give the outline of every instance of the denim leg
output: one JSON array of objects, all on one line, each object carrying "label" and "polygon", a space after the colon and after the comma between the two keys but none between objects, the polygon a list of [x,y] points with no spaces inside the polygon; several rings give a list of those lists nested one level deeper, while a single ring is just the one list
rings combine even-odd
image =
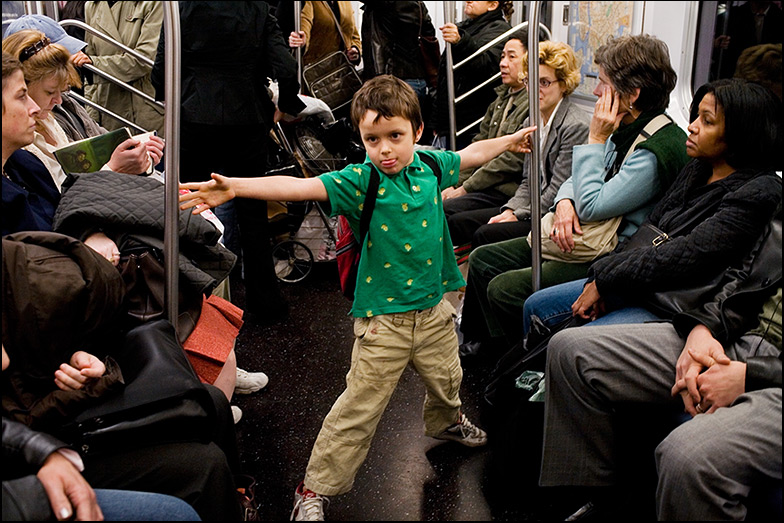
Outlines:
[{"label": "denim leg", "polygon": [[530,326],[531,316],[536,315],[549,327],[564,320],[572,315],[571,307],[582,292],[588,278],[584,278],[542,289],[534,293],[526,300],[523,311],[523,335],[526,335]]},{"label": "denim leg", "polygon": [[411,86],[416,94],[421,107],[424,108],[427,101],[427,82],[423,79],[404,79],[404,82]]},{"label": "denim leg", "polygon": [[195,510],[187,503],[181,499],[168,495],[146,492],[129,491],[125,490],[95,489],[97,501],[106,521],[201,521]]},{"label": "denim leg", "polygon": [[638,307],[628,307],[613,311],[600,317],[593,321],[589,322],[586,326],[595,326],[621,324],[635,324],[662,320],[661,318],[644,308]]},{"label": "denim leg", "polygon": [[223,244],[232,252],[238,256],[242,255],[239,238],[239,232],[237,228],[237,223],[235,207],[233,201],[229,201],[215,208],[214,211],[216,215],[224,225]]}]

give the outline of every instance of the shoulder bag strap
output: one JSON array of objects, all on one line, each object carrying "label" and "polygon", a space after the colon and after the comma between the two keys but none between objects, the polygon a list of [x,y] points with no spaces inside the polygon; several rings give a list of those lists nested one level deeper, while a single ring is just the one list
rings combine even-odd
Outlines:
[{"label": "shoulder bag strap", "polygon": [[361,249],[369,229],[370,221],[372,216],[376,201],[377,194],[380,183],[380,177],[375,167],[371,162],[370,179],[366,194],[360,220],[360,228],[359,245]]},{"label": "shoulder bag strap", "polygon": [[419,154],[420,158],[433,172],[437,179],[438,183],[439,191],[442,178],[442,174],[439,166],[437,162],[434,157],[429,154],[420,151]]},{"label": "shoulder bag strap", "polygon": [[672,122],[672,121],[666,114],[662,113],[651,120],[638,135],[625,156],[622,165],[625,164],[630,156],[635,150],[638,145],[652,136],[661,129]]},{"label": "shoulder bag strap", "polygon": [[[342,52],[346,53],[350,46],[348,44],[345,40],[340,23],[335,13],[330,5],[328,1],[321,2],[326,6],[332,18],[335,23],[339,38],[343,46]],[[338,8],[339,11],[339,5]]]}]

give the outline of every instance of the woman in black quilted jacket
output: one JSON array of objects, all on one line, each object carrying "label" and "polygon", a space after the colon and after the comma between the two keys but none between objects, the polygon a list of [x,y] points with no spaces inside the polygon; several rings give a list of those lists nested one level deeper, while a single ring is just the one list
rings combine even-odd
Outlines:
[{"label": "woman in black quilted jacket", "polygon": [[526,332],[533,314],[550,326],[572,315],[594,320],[591,324],[636,323],[670,317],[700,298],[697,294],[684,291],[706,285],[729,267],[736,266],[753,247],[781,204],[781,179],[774,171],[781,149],[781,103],[767,88],[739,79],[727,79],[708,83],[697,90],[692,103],[687,152],[693,160],[687,165],[635,235],[618,246],[615,251],[593,263],[587,280],[579,280],[544,289],[532,295],[524,307],[524,328]]}]

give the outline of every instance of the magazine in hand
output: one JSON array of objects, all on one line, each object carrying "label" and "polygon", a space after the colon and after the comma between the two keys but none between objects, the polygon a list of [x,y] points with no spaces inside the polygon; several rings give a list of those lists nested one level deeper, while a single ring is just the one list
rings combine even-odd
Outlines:
[{"label": "magazine in hand", "polygon": [[[66,174],[95,172],[99,170],[109,161],[117,146],[131,137],[129,128],[123,127],[101,135],[73,142],[54,151],[54,154]],[[155,134],[153,130],[152,132],[141,134],[133,137],[143,143],[148,140],[150,135]]]}]

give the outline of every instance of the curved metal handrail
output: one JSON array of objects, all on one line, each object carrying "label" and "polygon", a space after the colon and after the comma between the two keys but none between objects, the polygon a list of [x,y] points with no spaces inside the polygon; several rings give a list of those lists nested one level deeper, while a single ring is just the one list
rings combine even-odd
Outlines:
[{"label": "curved metal handrail", "polygon": [[[63,28],[72,26],[80,28],[93,35],[117,47],[150,67],[154,66],[154,61],[102,32],[95,29],[91,26],[81,21],[73,19],[68,19],[58,22]],[[153,97],[142,91],[91,64],[84,64],[83,68],[97,75],[143,99],[146,103],[160,108],[165,109],[164,105]],[[126,119],[117,117],[112,111],[92,101],[89,105],[100,111],[121,121],[127,123]],[[143,129],[137,125],[131,124],[135,129]]]},{"label": "curved metal handrail", "polygon": [[74,26],[84,30],[89,33],[97,37],[118,47],[135,58],[143,62],[147,65],[151,67],[154,65],[154,61],[146,56],[107,35],[104,33],[81,21],[74,19],[66,19],[59,22],[62,27]]},{"label": "curved metal handrail", "polygon": [[68,93],[70,97],[78,101],[84,105],[87,105],[92,107],[99,111],[101,111],[118,120],[124,124],[137,130],[142,133],[148,132],[149,131],[117,114],[75,92],[72,91]]},{"label": "curved metal handrail", "polygon": [[[457,105],[484,87],[490,84],[500,77],[500,71],[486,80],[456,98],[454,92],[454,71],[476,58],[500,42],[504,41],[517,31],[528,27],[528,20],[516,25],[502,34],[485,44],[469,56],[454,65],[451,49],[451,44],[446,43],[446,55],[447,61],[446,70],[447,76],[448,104],[450,128],[449,141],[451,150],[456,150],[456,138],[469,131],[481,122],[481,118],[458,131],[456,127],[456,113]],[[444,18],[447,23],[454,23],[455,13],[454,2],[444,2]],[[548,39],[552,38],[550,30],[544,24],[536,22]],[[538,44],[538,34],[534,36]]]},{"label": "curved metal handrail", "polygon": [[161,108],[165,108],[164,104],[156,100],[151,96],[119,79],[110,74],[103,71],[90,64],[85,64],[80,67],[108,80],[112,83],[121,87],[142,98],[146,102],[152,105],[155,105]]}]

